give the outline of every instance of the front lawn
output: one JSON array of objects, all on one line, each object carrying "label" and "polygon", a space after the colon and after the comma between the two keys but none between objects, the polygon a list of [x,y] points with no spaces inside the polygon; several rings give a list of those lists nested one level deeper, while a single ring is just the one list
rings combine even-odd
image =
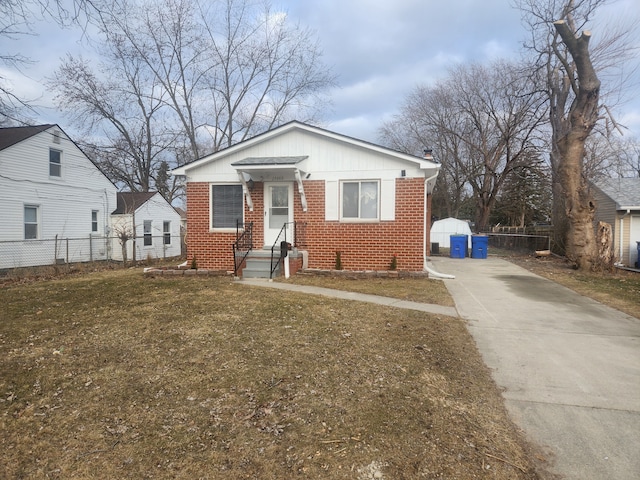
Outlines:
[{"label": "front lawn", "polygon": [[1,478],[73,478],[286,479],[290,478],[361,479],[470,478],[536,479],[529,453],[506,413],[503,402],[461,319],[249,286],[224,277],[145,278],[139,268],[123,271],[96,272],[58,279],[0,287],[0,378]]}]

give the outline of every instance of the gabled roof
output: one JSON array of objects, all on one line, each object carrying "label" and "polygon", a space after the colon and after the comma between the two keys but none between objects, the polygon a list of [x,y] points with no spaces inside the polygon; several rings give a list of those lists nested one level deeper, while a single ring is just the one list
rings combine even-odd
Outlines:
[{"label": "gabled roof", "polygon": [[130,214],[134,212],[151,198],[159,192],[117,192],[117,205],[116,209],[111,214]]},{"label": "gabled roof", "polygon": [[640,178],[608,178],[595,181],[592,183],[607,196],[615,202],[617,210],[640,210]]},{"label": "gabled roof", "polygon": [[44,124],[46,125],[30,126],[14,127],[0,128],[0,151],[29,138],[56,125],[50,124]]},{"label": "gabled roof", "polygon": [[298,121],[292,121],[227,148],[193,161],[175,169],[170,172],[174,175],[186,175],[187,171],[216,160],[225,156],[268,140],[293,130],[300,130],[312,133],[344,143],[391,156],[420,165],[422,169],[423,167],[439,168],[439,164],[431,159],[416,156],[400,152],[365,141],[306,124]]}]

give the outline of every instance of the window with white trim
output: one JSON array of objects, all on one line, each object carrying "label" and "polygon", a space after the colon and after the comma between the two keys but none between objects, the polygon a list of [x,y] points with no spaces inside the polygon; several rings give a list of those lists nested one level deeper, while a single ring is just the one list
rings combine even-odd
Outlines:
[{"label": "window with white trim", "polygon": [[61,151],[53,149],[49,149],[49,176],[54,177],[61,177]]},{"label": "window with white trim", "polygon": [[164,245],[170,245],[171,243],[171,222],[169,221],[164,221],[163,224],[163,239]]},{"label": "window with white trim", "polygon": [[25,240],[38,239],[39,233],[39,207],[32,205],[24,205],[24,236]]},{"label": "window with white trim", "polygon": [[235,229],[238,222],[243,223],[244,213],[243,192],[241,184],[234,184],[230,185],[211,185],[211,227],[214,229]]},{"label": "window with white trim", "polygon": [[144,242],[144,246],[152,246],[152,221],[150,220],[144,220],[143,225]]},{"label": "window with white trim", "polygon": [[379,181],[368,181],[345,181],[341,182],[341,218],[345,220],[356,221],[354,220],[371,221],[379,219],[379,212],[380,186]]},{"label": "window with white trim", "polygon": [[99,230],[98,229],[98,211],[96,210],[92,210],[91,215],[91,232],[96,234]]}]

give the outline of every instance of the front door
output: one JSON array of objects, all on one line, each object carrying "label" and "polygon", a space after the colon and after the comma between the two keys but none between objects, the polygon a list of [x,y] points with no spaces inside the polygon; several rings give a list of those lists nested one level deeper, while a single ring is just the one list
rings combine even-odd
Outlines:
[{"label": "front door", "polygon": [[265,246],[270,247],[277,241],[283,241],[285,237],[277,238],[285,224],[287,225],[286,230],[286,240],[293,244],[293,191],[292,184],[288,183],[270,183],[266,182],[264,195],[265,199],[265,220],[264,225],[265,231],[264,235],[265,241]]}]

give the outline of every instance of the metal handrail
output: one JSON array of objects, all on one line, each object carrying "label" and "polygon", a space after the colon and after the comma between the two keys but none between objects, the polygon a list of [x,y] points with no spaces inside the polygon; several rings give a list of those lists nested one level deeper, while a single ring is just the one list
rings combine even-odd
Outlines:
[{"label": "metal handrail", "polygon": [[[238,270],[245,260],[253,248],[253,238],[252,234],[253,228],[253,221],[245,225],[238,221],[237,220],[236,231],[236,240],[233,245],[234,265],[234,276],[238,277]],[[239,262],[238,261],[238,252],[244,252]],[[240,225],[244,225],[243,231],[240,235]]]},{"label": "metal handrail", "polygon": [[[286,242],[286,232],[287,226],[294,221],[289,223],[284,223],[274,243],[271,248],[271,258],[270,279],[273,279],[273,274],[283,259],[281,252],[278,256],[278,259],[274,266],[274,251],[277,245],[282,241]],[[280,240],[280,238],[284,233],[284,240]],[[282,250],[279,248],[280,252]]]}]

